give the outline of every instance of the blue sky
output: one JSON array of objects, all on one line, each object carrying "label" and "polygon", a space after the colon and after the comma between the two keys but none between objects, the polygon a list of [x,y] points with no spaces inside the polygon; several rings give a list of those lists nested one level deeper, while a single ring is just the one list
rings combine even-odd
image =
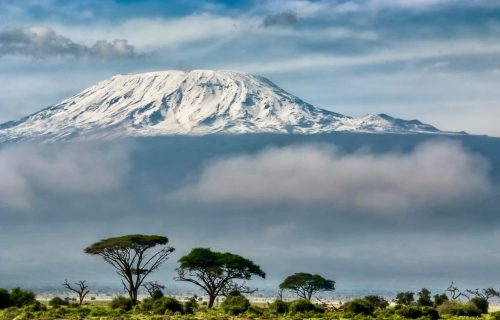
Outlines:
[{"label": "blue sky", "polygon": [[236,69],[266,76],[283,88],[317,106],[354,116],[370,113],[386,113],[403,118],[416,118],[444,129],[500,136],[500,105],[500,1],[472,0],[368,0],[332,1],[283,0],[255,1],[148,0],[144,1],[122,0],[112,1],[0,0],[0,121],[12,120],[57,102],[113,74],[172,69]]}]

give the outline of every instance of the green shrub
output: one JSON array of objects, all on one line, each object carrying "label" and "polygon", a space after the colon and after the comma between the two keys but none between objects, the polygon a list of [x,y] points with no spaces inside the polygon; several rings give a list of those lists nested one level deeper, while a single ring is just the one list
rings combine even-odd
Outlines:
[{"label": "green shrub", "polygon": [[8,308],[9,307],[13,306],[13,302],[10,296],[10,293],[5,289],[0,288],[0,309]]},{"label": "green shrub", "polygon": [[152,299],[159,299],[163,297],[164,297],[164,295],[162,291],[158,289],[159,290],[155,290],[152,295]]},{"label": "green shrub", "polygon": [[435,320],[439,319],[439,314],[435,308],[427,306],[401,306],[401,307],[395,309],[396,314],[401,316],[406,319],[417,319],[423,317],[427,319]]},{"label": "green shrub", "polygon": [[184,303],[183,309],[185,314],[194,314],[199,308],[198,302],[197,300],[197,296],[194,296]]},{"label": "green shrub", "polygon": [[373,309],[383,309],[389,306],[389,302],[384,298],[380,296],[371,295],[363,297],[365,298],[363,299],[367,301],[375,308]]},{"label": "green shrub", "polygon": [[375,310],[375,308],[368,300],[361,298],[359,299],[351,300],[344,304],[344,310],[348,313],[355,315],[361,314],[366,315],[372,315]]},{"label": "green shrub", "polygon": [[288,312],[289,310],[289,305],[288,303],[281,300],[276,300],[270,304],[269,307],[269,311],[274,314],[284,314]]},{"label": "green shrub", "polygon": [[109,305],[112,309],[122,309],[126,311],[128,311],[132,309],[133,305],[132,301],[128,298],[123,296],[120,296],[113,298]]},{"label": "green shrub", "polygon": [[444,315],[462,316],[477,317],[481,316],[481,310],[474,304],[470,302],[466,303],[461,303],[454,301],[447,301],[443,303],[438,307],[439,314]]},{"label": "green shrub", "polygon": [[26,306],[28,305],[35,304],[36,302],[36,297],[34,293],[30,291],[25,291],[19,288],[15,288],[11,290],[10,294],[10,298],[13,304],[13,306],[20,307]]},{"label": "green shrub", "polygon": [[305,299],[299,299],[291,302],[290,303],[288,307],[289,313],[293,315],[298,313],[302,313],[314,311],[318,311],[317,307],[312,303],[309,301]]},{"label": "green shrub", "polygon": [[61,306],[65,306],[69,305],[69,303],[68,301],[56,296],[49,301],[49,305],[54,308],[57,308]]},{"label": "green shrub", "polygon": [[241,295],[228,295],[224,300],[221,305],[221,306],[225,313],[232,315],[238,315],[248,310],[250,306],[250,304],[249,300],[245,297]]},{"label": "green shrub", "polygon": [[483,297],[475,297],[470,300],[470,302],[473,304],[480,310],[481,310],[481,313],[486,314],[488,313],[489,305],[489,303],[487,299]]},{"label": "green shrub", "polygon": [[442,304],[446,301],[450,301],[449,300],[446,294],[442,293],[443,294],[438,294],[434,295],[434,304],[436,307]]},{"label": "green shrub", "polygon": [[162,297],[157,299],[148,298],[143,300],[140,306],[140,310],[144,311],[148,311],[154,314],[159,315],[181,313],[183,313],[184,309],[182,304],[176,299],[172,297]]}]

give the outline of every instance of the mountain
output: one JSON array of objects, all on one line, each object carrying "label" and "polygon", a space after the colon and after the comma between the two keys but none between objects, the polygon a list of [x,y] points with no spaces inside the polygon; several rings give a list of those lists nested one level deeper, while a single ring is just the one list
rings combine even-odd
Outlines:
[{"label": "mountain", "polygon": [[318,108],[285,91],[265,78],[245,73],[226,71],[194,70],[189,72],[179,71],[168,71],[126,75],[118,75],[97,84],[68,99],[19,120],[0,124],[0,141],[43,139],[56,140],[75,138],[100,138],[130,136],[186,135],[262,133],[290,133],[309,134],[339,131],[385,133],[443,133],[434,127],[416,120],[409,121],[393,118],[385,114],[369,115],[359,118],[355,118]]}]

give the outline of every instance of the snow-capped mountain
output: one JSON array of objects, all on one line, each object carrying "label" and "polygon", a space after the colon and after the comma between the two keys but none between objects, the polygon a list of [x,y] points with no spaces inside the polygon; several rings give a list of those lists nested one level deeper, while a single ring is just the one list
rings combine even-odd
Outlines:
[{"label": "snow-capped mountain", "polygon": [[0,124],[0,141],[14,140],[47,139],[54,140],[74,138],[98,138],[130,136],[185,135],[200,135],[218,133],[236,134],[249,133],[296,133],[307,134],[340,131],[393,133],[441,133],[436,128],[416,120],[408,121],[393,118],[383,114],[354,118],[315,107],[288,93],[265,78],[245,73],[226,71],[195,70],[190,72],[178,71],[168,71],[126,75],[118,75],[99,83],[68,99],[19,120]]}]

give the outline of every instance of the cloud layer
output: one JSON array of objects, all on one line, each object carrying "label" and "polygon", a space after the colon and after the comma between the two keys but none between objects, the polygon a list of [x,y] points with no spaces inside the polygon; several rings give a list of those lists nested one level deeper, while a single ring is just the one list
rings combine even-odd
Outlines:
[{"label": "cloud layer", "polygon": [[367,152],[360,152],[352,154],[342,154],[334,148],[324,145],[308,145],[269,149],[254,155],[235,156],[214,162],[206,167],[195,182],[174,193],[172,197],[179,199],[213,204],[232,203],[244,203],[256,206],[285,204],[317,207],[342,208],[364,212],[387,213],[402,213],[437,206],[450,205],[482,197],[490,192],[487,162],[479,156],[469,153],[458,144],[444,141],[437,141],[420,144],[409,154],[393,153],[378,155]]},{"label": "cloud layer", "polygon": [[43,196],[46,192],[67,195],[78,194],[82,195],[99,193],[117,188],[125,177],[128,167],[127,155],[122,148],[112,148],[102,149],[98,146],[86,145],[79,145],[79,147],[64,146],[55,148],[48,146],[17,146],[0,149],[0,205],[21,209],[28,209],[36,196]]},{"label": "cloud layer", "polygon": [[86,57],[100,59],[115,59],[132,58],[137,56],[135,49],[127,40],[114,40],[110,42],[106,40],[100,40],[90,46],[77,43],[70,39],[58,34],[50,28],[42,27],[27,27],[23,28],[9,29],[0,31],[0,57],[8,55],[17,55],[26,56],[39,59],[57,56],[71,56],[75,58]]}]

